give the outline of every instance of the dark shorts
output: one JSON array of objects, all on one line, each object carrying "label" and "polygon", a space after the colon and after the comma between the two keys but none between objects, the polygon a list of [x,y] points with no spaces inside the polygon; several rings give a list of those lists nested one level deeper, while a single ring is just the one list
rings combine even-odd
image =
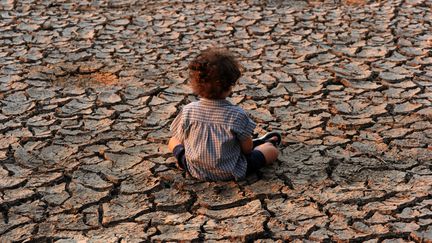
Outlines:
[{"label": "dark shorts", "polygon": [[187,164],[185,154],[185,150],[184,146],[180,144],[181,145],[178,145],[174,148],[173,153],[174,157],[177,159],[177,163],[178,167],[179,167],[184,170],[188,171],[187,166]]},{"label": "dark shorts", "polygon": [[[264,154],[260,151],[256,150],[252,150],[251,154],[245,155],[247,162],[247,170],[246,174],[248,175],[256,172],[265,165],[265,159]],[[177,160],[177,165],[182,169],[188,172],[187,163],[185,155],[185,149],[183,145],[178,145],[174,148],[173,153],[174,156]]]}]

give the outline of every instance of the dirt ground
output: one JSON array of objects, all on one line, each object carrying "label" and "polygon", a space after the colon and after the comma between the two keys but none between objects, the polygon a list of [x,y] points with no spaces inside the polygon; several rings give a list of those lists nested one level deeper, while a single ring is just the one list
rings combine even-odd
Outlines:
[{"label": "dirt ground", "polygon": [[[269,242],[432,242],[432,0],[350,1],[151,1],[26,1],[0,0],[0,242],[170,242],[174,241]],[[199,51],[211,46],[225,46],[236,55],[244,67],[244,74],[229,100],[245,109],[257,124],[256,134],[262,135],[267,131],[279,131],[284,135],[278,162],[239,182],[199,182],[176,169],[175,162],[166,146],[170,123],[184,105],[197,99],[187,86],[187,64]]]}]

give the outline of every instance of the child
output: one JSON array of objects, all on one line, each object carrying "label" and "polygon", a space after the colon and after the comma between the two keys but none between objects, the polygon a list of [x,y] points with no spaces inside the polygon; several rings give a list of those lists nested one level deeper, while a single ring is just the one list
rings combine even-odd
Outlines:
[{"label": "child", "polygon": [[259,139],[252,141],[252,134],[256,125],[241,108],[230,103],[225,98],[229,96],[233,87],[241,75],[240,66],[233,56],[226,50],[211,48],[202,52],[189,64],[190,84],[193,91],[199,96],[200,100],[186,105],[171,124],[171,130],[173,135],[168,144],[169,148],[177,159],[179,167],[189,172],[193,177],[203,180],[236,180],[244,178],[248,174],[256,171],[265,165],[270,164],[277,159],[278,151],[276,147],[281,141],[280,133],[270,133]]}]

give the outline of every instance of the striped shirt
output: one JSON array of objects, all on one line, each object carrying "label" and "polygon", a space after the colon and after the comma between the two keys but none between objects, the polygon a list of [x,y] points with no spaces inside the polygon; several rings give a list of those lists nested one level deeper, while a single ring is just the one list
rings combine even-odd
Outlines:
[{"label": "striped shirt", "polygon": [[188,170],[193,177],[203,180],[223,180],[240,179],[244,177],[246,173],[247,163],[245,156],[241,153],[241,148],[239,142],[251,137],[256,125],[248,116],[244,110],[224,99],[218,100],[213,100],[201,98],[199,101],[190,103],[184,107],[174,120],[170,128],[173,136],[181,141],[185,148],[185,154]]}]

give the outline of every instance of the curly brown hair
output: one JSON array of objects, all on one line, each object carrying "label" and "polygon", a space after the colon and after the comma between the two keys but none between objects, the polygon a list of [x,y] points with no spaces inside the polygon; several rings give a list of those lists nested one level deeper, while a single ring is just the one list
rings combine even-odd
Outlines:
[{"label": "curly brown hair", "polygon": [[228,50],[219,48],[210,48],[201,52],[196,58],[192,60],[188,67],[189,68],[190,82],[193,92],[201,97],[211,99],[220,99],[225,98],[224,95],[231,87],[235,85],[237,81],[241,76],[241,67],[232,54]]}]

